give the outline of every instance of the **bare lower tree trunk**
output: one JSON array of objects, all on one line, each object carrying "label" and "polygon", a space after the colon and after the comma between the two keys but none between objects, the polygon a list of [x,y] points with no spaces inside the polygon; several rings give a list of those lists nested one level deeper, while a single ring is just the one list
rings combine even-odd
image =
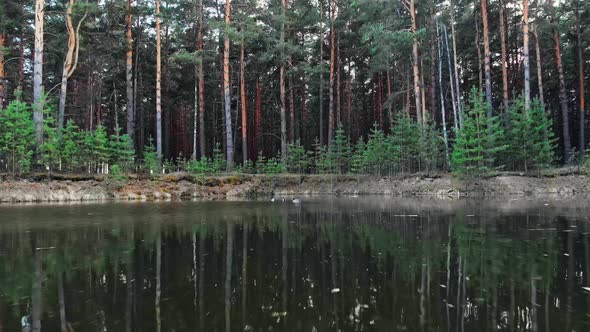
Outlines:
[{"label": "bare lower tree trunk", "polygon": [[203,27],[204,23],[203,16],[203,0],[199,0],[199,23],[197,35],[197,49],[200,53],[200,60],[198,64],[198,73],[199,115],[199,135],[200,153],[201,157],[206,156],[205,133],[205,104],[204,91],[205,85],[203,65],[204,58],[202,54],[203,50]]},{"label": "bare lower tree trunk", "polygon": [[453,64],[455,81],[455,85],[457,106],[457,110],[459,117],[459,128],[461,128],[463,120],[462,105],[460,85],[460,81],[458,69],[457,58],[456,35],[455,30],[454,7],[453,0],[450,1],[451,9],[451,33],[452,37],[453,59]]},{"label": "bare lower tree trunk", "polygon": [[560,37],[557,27],[554,27],[553,35],[556,60],[559,80],[559,91],[560,105],[562,116],[562,132],[563,144],[564,162],[567,164],[571,163],[572,157],[569,123],[569,113],[564,73],[561,55]]},{"label": "bare lower tree trunk", "polygon": [[[280,121],[281,155],[281,159],[284,165],[285,164],[287,155],[287,127],[286,104],[285,69],[284,59],[281,58],[280,73]],[[285,41],[285,29],[286,7],[286,0],[281,0],[281,14],[283,18],[281,23],[280,34],[280,42],[282,45]]]},{"label": "bare lower tree trunk", "polygon": [[586,145],[585,142],[585,99],[584,68],[584,60],[585,62],[583,51],[584,50],[583,45],[581,27],[581,13],[578,7],[577,14],[577,23],[576,27],[577,43],[578,62],[579,76],[579,111],[580,115],[579,120],[579,150],[582,157],[583,157],[585,150]]},{"label": "bare lower tree trunk", "polygon": [[505,19],[505,5],[503,0],[499,3],[500,11],[500,32],[501,54],[502,77],[503,87],[503,99],[504,111],[507,111],[509,106],[509,97],[508,76],[507,69],[508,71],[507,62],[506,37]]},{"label": "bare lower tree trunk", "polygon": [[528,0],[523,0],[523,56],[524,78],[524,93],[525,113],[530,109],[530,75],[529,52],[529,31],[528,8]]},{"label": "bare lower tree trunk", "polygon": [[[444,96],[442,80],[442,57],[443,57],[441,48],[442,48],[441,36],[438,21],[436,23],[438,48],[438,72],[439,88],[441,107],[441,115],[443,130],[443,135],[445,147],[445,154],[447,165],[450,165],[450,161],[448,147],[448,139],[446,123],[446,117]],[[457,128],[457,122],[455,117],[455,128]]]},{"label": "bare lower tree trunk", "polygon": [[33,93],[34,97],[33,118],[35,130],[35,135],[37,144],[41,144],[43,140],[43,109],[44,107],[42,98],[43,92],[43,64],[44,42],[44,20],[45,0],[36,0],[35,5],[35,42],[34,53],[33,76]]},{"label": "bare lower tree trunk", "polygon": [[0,110],[4,108],[5,98],[6,98],[5,91],[5,63],[4,48],[6,44],[6,34],[4,33],[0,33]]},{"label": "bare lower tree trunk", "polygon": [[192,143],[193,148],[191,157],[192,161],[197,159],[198,133],[198,122],[199,114],[198,109],[199,105],[198,82],[199,70],[198,65],[195,65],[194,71],[195,77],[194,94],[193,117],[193,145]]},{"label": "bare lower tree trunk", "polygon": [[[341,119],[341,69],[340,62],[341,64],[340,57],[341,56],[340,49],[340,38],[336,38],[336,65],[335,63],[336,68],[336,96],[335,115],[336,119],[335,126],[337,129],[340,125],[342,120]],[[380,106],[382,112],[382,102]]]},{"label": "bare lower tree trunk", "polygon": [[489,30],[487,8],[487,0],[481,0],[481,6],[483,30],[484,52],[484,63],[485,85],[486,101],[488,106],[487,113],[489,119],[492,115],[492,103],[491,68],[491,60],[489,40]]},{"label": "bare lower tree trunk", "polygon": [[483,77],[482,62],[482,58],[480,42],[480,27],[479,22],[476,17],[475,22],[476,33],[475,38],[475,43],[477,51],[478,71],[478,91],[482,92],[483,84]]},{"label": "bare lower tree trunk", "polygon": [[162,124],[161,117],[162,119],[161,98],[161,38],[160,15],[160,0],[156,0],[156,53],[157,51],[156,60],[156,146],[158,159],[161,161],[162,155]]},{"label": "bare lower tree trunk", "polygon": [[324,40],[323,17],[323,5],[322,7],[323,2],[320,2],[320,18],[321,16],[320,25],[319,37],[320,43],[320,55],[319,60],[320,64],[319,91],[319,128],[319,141],[321,146],[325,145],[324,138],[324,123],[323,100],[323,48]]},{"label": "bare lower tree trunk", "polygon": [[334,22],[335,18],[334,7],[335,5],[333,1],[331,3],[331,16],[330,39],[330,61],[329,84],[329,120],[328,127],[328,146],[331,147],[334,135],[334,94],[335,54],[335,29]]},{"label": "bare lower tree trunk", "polygon": [[[455,95],[456,90],[454,88],[453,72],[451,70],[451,55],[449,51],[447,28],[443,26],[444,30],[444,38],[447,54],[447,58],[449,73],[449,78],[451,90],[451,96],[454,120],[454,126],[456,131],[459,131],[460,127],[457,103],[458,105],[458,96]],[[442,61],[442,53],[439,57],[440,61]],[[440,42],[442,48],[442,39]],[[442,82],[441,84],[441,91],[442,89]]]},{"label": "bare lower tree trunk", "polygon": [[242,126],[241,130],[242,138],[242,144],[243,164],[245,168],[248,160],[248,152],[247,145],[248,147],[247,132],[247,105],[245,77],[245,56],[244,43],[242,40],[240,51],[240,86],[241,108],[241,120]]},{"label": "bare lower tree trunk", "polygon": [[135,110],[133,78],[133,46],[132,23],[132,0],[127,0],[126,33],[126,44],[127,48],[126,53],[126,85],[127,119],[126,126],[127,124],[127,134],[132,141],[135,139]]},{"label": "bare lower tree trunk", "polygon": [[534,25],[535,46],[536,60],[537,70],[538,92],[538,97],[542,107],[544,108],[544,100],[542,67],[541,58],[541,53],[539,39],[537,31],[537,24]]},{"label": "bare lower tree trunk", "polygon": [[[289,142],[293,143],[296,139],[296,135],[295,131],[296,125],[295,108],[294,93],[295,89],[293,83],[293,78],[291,73],[288,78],[289,88]],[[290,61],[291,63],[292,59],[290,55]]]},{"label": "bare lower tree trunk", "polygon": [[414,39],[412,49],[412,63],[414,82],[414,87],[416,110],[416,116],[419,124],[423,126],[422,103],[421,97],[422,99],[419,64],[418,41],[416,35],[417,30],[417,26],[415,6],[415,0],[410,0],[410,4],[411,26],[411,30],[414,35],[413,37]]},{"label": "bare lower tree trunk", "polygon": [[258,154],[258,141],[262,134],[262,122],[261,124],[262,116],[262,92],[261,83],[259,78],[256,83],[255,111],[255,132],[253,145],[254,149],[253,154],[254,158],[257,158]]},{"label": "bare lower tree trunk", "polygon": [[229,62],[230,50],[230,38],[228,29],[231,23],[231,0],[226,0],[225,16],[226,30],[224,45],[223,64],[223,80],[224,102],[226,136],[226,147],[227,169],[228,171],[233,169],[234,157],[234,151],[232,130],[231,107],[230,84]]},{"label": "bare lower tree trunk", "polygon": [[72,75],[77,66],[79,50],[79,29],[86,16],[86,13],[79,22],[75,30],[72,21],[72,15],[73,7],[75,4],[75,0],[70,0],[66,12],[66,25],[69,37],[68,42],[68,47],[63,67],[59,100],[57,128],[57,132],[59,136],[65,123],[65,107],[67,95],[67,86],[69,77]]}]

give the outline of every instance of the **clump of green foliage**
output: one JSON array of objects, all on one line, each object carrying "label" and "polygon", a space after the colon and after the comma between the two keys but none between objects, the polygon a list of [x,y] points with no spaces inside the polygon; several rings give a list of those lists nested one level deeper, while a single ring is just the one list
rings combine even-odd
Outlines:
[{"label": "clump of green foliage", "polygon": [[26,173],[30,171],[33,159],[34,133],[34,129],[32,119],[32,114],[29,107],[23,102],[17,100],[10,103],[6,109],[0,110],[0,152],[9,171],[14,174]]},{"label": "clump of green foliage", "polygon": [[495,161],[497,160],[500,153],[507,149],[507,145],[503,144],[504,138],[504,130],[501,126],[500,120],[497,116],[487,117],[487,111],[489,106],[485,100],[483,94],[473,87],[470,94],[469,104],[464,115],[463,125],[460,131],[458,132],[451,159],[451,166],[453,171],[458,174],[471,176],[480,174],[484,174],[496,166]]},{"label": "clump of green foliage", "polygon": [[[550,165],[554,161],[555,141],[548,115],[543,106],[536,100],[532,101],[530,109],[525,110],[522,98],[516,100],[507,112],[500,116],[487,117],[488,106],[483,95],[476,89],[472,89],[461,128],[451,136],[454,142],[449,166],[445,153],[444,139],[433,120],[420,124],[406,112],[398,112],[392,120],[392,125],[388,133],[375,124],[367,137],[352,141],[352,136],[339,124],[329,145],[320,145],[317,137],[310,151],[298,140],[291,143],[284,159],[277,156],[266,156],[260,153],[256,161],[249,161],[234,171],[247,173],[274,174],[287,172],[294,173],[392,175],[396,174],[450,169],[456,174],[474,176],[505,167],[514,170],[539,170]],[[216,144],[211,158],[203,157],[197,160],[188,160],[181,155],[174,160],[159,160],[152,138],[143,149],[143,160],[136,164],[134,142],[118,128],[110,132],[101,123],[93,130],[82,130],[70,119],[59,132],[51,108],[44,102],[44,131],[41,144],[36,143],[32,114],[28,105],[16,99],[0,112],[0,164],[3,170],[18,174],[30,172],[36,167],[50,174],[54,172],[80,172],[109,174],[113,178],[132,172],[138,169],[151,175],[182,170],[198,175],[210,175],[226,172],[226,157],[221,144]],[[590,163],[587,159],[583,161],[585,169],[590,169]]]},{"label": "clump of green foliage", "polygon": [[257,160],[256,165],[256,172],[260,174],[277,174],[284,173],[286,170],[285,165],[281,164],[280,159],[275,157],[267,158],[260,153]]},{"label": "clump of green foliage", "polygon": [[506,150],[506,161],[511,165],[513,169],[523,169],[525,172],[531,169],[539,169],[547,167],[554,161],[555,140],[554,135],[551,129],[551,122],[540,102],[536,99],[533,100],[529,110],[525,110],[523,97],[517,99],[511,106],[508,113],[509,124],[506,130],[506,141],[509,147]]}]

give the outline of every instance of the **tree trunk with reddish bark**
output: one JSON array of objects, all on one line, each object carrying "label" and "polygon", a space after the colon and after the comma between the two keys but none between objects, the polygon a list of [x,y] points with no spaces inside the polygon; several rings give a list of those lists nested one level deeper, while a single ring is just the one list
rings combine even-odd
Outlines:
[{"label": "tree trunk with reddish bark", "polygon": [[226,150],[226,166],[228,171],[233,169],[234,157],[234,151],[232,130],[231,107],[230,82],[229,63],[230,44],[229,27],[231,23],[231,4],[230,0],[226,0],[225,17],[226,30],[224,43],[223,64],[223,90],[224,102],[225,124]]},{"label": "tree trunk with reddish bark", "polygon": [[254,146],[254,158],[257,158],[258,154],[258,140],[261,139],[262,133],[262,122],[261,124],[262,118],[262,91],[261,84],[260,80],[257,80],[256,85],[255,111],[255,134],[253,146]]},{"label": "tree trunk with reddish bark", "polygon": [[160,0],[156,0],[156,68],[156,147],[158,159],[161,160],[162,156],[162,124],[161,117],[162,113],[161,102],[161,45],[160,8]]},{"label": "tree trunk with reddish bark", "polygon": [[127,127],[127,133],[132,140],[134,140],[135,134],[135,111],[133,79],[133,50],[132,27],[132,5],[131,0],[127,0],[126,32],[126,87],[127,121],[126,123]]},{"label": "tree trunk with reddish bark", "polygon": [[241,130],[242,136],[242,147],[243,161],[243,165],[246,166],[248,160],[247,141],[247,111],[246,94],[245,71],[245,54],[244,43],[242,40],[240,51],[240,86],[241,108],[241,120],[242,126]]},{"label": "tree trunk with reddish bark", "polygon": [[503,1],[500,1],[499,8],[500,6],[500,26],[499,24],[500,32],[501,54],[502,77],[503,87],[503,99],[504,111],[507,111],[509,106],[509,94],[507,66],[506,36],[505,19],[505,5]]},{"label": "tree trunk with reddish bark", "polygon": [[567,165],[572,162],[572,156],[569,123],[569,113],[567,96],[564,73],[561,55],[560,37],[559,35],[558,28],[554,26],[553,36],[554,42],[554,47],[559,80],[559,93],[560,105],[562,116],[562,133],[563,145],[564,161]]}]

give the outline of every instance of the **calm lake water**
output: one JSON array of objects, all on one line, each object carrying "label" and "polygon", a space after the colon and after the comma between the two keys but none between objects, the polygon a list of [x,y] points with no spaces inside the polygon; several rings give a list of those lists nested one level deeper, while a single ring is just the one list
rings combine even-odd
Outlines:
[{"label": "calm lake water", "polygon": [[441,331],[590,331],[590,287],[590,229],[588,200],[576,199],[515,200],[498,199],[447,201],[374,197],[348,198],[310,198],[297,205],[290,201],[123,203],[51,205],[0,205],[0,331],[21,331],[41,324],[41,331],[59,331],[61,318],[65,313],[70,331]]}]

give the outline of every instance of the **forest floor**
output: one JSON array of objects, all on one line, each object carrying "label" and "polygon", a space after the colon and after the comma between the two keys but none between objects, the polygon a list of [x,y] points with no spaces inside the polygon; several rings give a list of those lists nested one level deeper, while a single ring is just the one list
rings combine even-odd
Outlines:
[{"label": "forest floor", "polygon": [[21,178],[0,174],[0,202],[54,202],[110,200],[166,200],[189,199],[234,199],[282,196],[327,195],[370,195],[425,196],[447,199],[474,196],[489,196],[512,195],[522,196],[551,195],[567,196],[574,195],[590,195],[590,176],[577,168],[559,168],[532,175],[512,172],[503,172],[476,178],[461,178],[445,173],[422,173],[384,177],[360,175],[295,175],[291,174],[269,175],[249,175],[243,174],[216,176],[197,176],[186,173],[174,173],[151,178],[133,175],[124,180],[116,180],[103,175],[74,174],[48,176],[44,174],[36,174]]}]

